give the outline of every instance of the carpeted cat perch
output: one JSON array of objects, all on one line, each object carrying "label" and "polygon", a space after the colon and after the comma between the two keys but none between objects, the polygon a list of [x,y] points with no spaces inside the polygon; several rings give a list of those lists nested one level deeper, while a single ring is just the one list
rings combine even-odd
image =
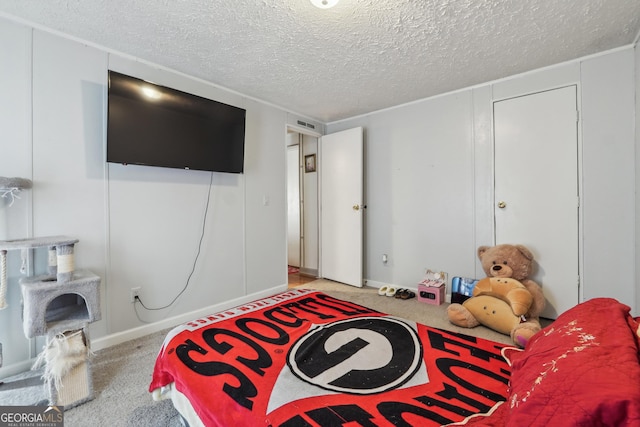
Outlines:
[{"label": "carpeted cat perch", "polygon": [[17,199],[21,198],[17,195],[23,190],[32,188],[32,181],[28,179],[24,178],[12,177],[0,177],[0,197],[5,198],[11,198],[10,206],[12,205],[17,197]]}]

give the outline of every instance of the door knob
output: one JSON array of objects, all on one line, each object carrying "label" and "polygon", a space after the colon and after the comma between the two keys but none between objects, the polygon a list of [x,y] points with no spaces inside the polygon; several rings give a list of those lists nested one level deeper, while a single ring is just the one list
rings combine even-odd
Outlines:
[{"label": "door knob", "polygon": [[353,210],[358,211],[360,208],[360,206],[356,204],[355,206],[354,204],[353,208],[352,206]]},{"label": "door knob", "polygon": [[499,207],[497,208],[504,209],[506,207],[506,203],[504,201],[500,201],[497,206]]}]

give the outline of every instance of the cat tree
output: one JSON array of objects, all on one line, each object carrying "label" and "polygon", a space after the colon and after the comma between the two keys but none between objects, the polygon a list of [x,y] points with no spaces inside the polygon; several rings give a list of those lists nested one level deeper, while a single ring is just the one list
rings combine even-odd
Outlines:
[{"label": "cat tree", "polygon": [[[93,395],[88,327],[90,323],[101,319],[99,288],[101,278],[87,270],[75,270],[74,247],[79,240],[65,236],[54,236],[0,241],[0,309],[6,307],[6,255],[9,250],[25,250],[48,247],[48,274],[27,277],[20,280],[23,302],[23,330],[26,337],[46,336],[46,345],[33,367],[44,366],[45,385],[48,389],[50,404],[72,407],[92,399]],[[21,188],[7,186],[7,180],[12,180],[11,184],[16,183],[16,178],[7,179],[0,178],[0,192],[5,191],[2,195],[11,194],[12,202]]]},{"label": "cat tree", "polygon": [[48,388],[50,404],[71,407],[89,400],[93,398],[92,378],[89,360],[89,343],[88,324],[101,319],[99,296],[100,277],[87,270],[74,270],[74,246],[79,240],[63,236],[0,241],[0,251],[4,252],[14,249],[33,249],[43,247],[49,247],[49,274],[27,277],[20,280],[23,300],[23,329],[26,337],[46,336],[46,345],[35,366],[45,365],[45,383]]}]

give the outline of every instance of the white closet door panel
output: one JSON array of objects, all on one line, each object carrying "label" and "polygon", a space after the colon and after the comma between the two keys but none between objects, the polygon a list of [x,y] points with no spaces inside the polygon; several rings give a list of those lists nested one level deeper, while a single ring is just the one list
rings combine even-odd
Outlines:
[{"label": "white closet door panel", "polygon": [[542,316],[552,318],[578,303],[579,250],[578,241],[578,171],[576,86],[562,88],[506,100],[494,102],[495,156],[495,221],[496,243],[523,244],[531,249],[537,262],[537,268],[533,279],[542,285],[547,301],[547,307]]}]

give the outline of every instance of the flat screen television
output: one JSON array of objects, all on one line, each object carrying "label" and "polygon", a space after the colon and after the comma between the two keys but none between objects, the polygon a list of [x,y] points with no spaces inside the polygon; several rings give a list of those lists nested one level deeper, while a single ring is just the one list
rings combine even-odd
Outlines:
[{"label": "flat screen television", "polygon": [[107,137],[107,162],[233,173],[243,173],[246,110],[174,89],[150,83],[140,79],[109,70]]}]

